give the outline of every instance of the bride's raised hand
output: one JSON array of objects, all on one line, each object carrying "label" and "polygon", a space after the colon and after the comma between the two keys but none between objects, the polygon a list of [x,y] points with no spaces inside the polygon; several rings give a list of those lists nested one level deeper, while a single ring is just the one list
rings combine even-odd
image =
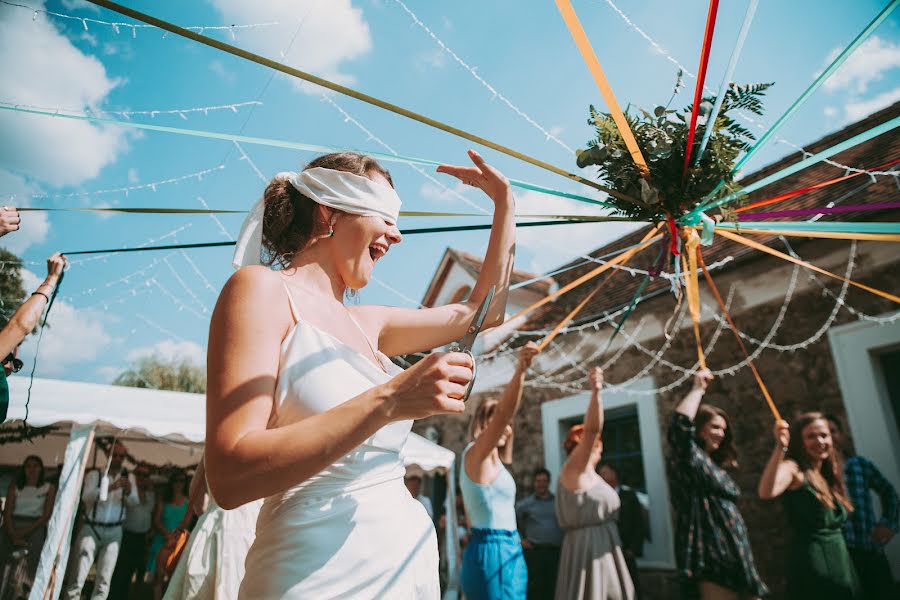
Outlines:
[{"label": "bride's raised hand", "polygon": [[468,154],[475,166],[469,167],[442,164],[437,168],[437,172],[447,174],[457,178],[464,184],[480,189],[486,193],[495,204],[512,201],[509,181],[500,171],[486,163],[479,153],[469,149]]}]

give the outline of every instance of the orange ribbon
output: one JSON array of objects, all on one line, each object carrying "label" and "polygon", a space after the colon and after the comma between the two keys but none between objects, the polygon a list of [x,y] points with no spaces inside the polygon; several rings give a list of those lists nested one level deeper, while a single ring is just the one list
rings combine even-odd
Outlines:
[{"label": "orange ribbon", "polygon": [[607,105],[611,115],[618,128],[629,153],[641,172],[645,176],[649,175],[649,169],[626,118],[621,109],[596,55],[570,0],[556,0],[556,4],[568,28],[571,35]]},{"label": "orange ribbon", "polygon": [[697,263],[700,241],[698,234],[694,229],[685,227],[683,231],[685,242],[684,251],[681,256],[682,267],[684,274],[685,292],[692,321],[699,364],[702,369],[707,368],[701,340],[699,327],[701,312],[700,313],[699,279]]},{"label": "orange ribbon", "polygon": [[[888,242],[900,242],[900,235],[894,234],[861,233],[847,232],[825,232],[759,229],[740,227],[739,232],[744,233],[763,235],[776,235],[792,237],[815,238],[833,239]],[[717,228],[716,232],[721,233],[722,229]]]},{"label": "orange ribbon", "polygon": [[749,366],[775,420],[781,420],[781,416],[749,353],[732,318],[731,317],[721,296],[711,277],[703,259],[702,254],[698,246],[696,255],[703,272],[705,278],[723,314],[728,322],[738,344],[746,357]]},{"label": "orange ribbon", "polygon": [[[743,237],[727,230],[722,229],[718,229],[717,234],[747,246],[775,256],[792,263],[849,284],[894,302],[900,304],[900,297],[845,278],[830,272],[801,259],[796,258],[749,239]],[[771,234],[774,232],[766,232]]]}]

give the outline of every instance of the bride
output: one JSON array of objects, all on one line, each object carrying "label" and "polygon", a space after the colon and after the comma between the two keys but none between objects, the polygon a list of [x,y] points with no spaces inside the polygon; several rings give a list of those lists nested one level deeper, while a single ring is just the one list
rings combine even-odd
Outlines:
[{"label": "bride", "polygon": [[463,353],[432,353],[404,372],[386,358],[432,349],[461,337],[491,285],[498,287],[486,319],[486,327],[502,323],[514,253],[514,201],[506,178],[471,150],[472,167],[442,165],[437,169],[485,192],[494,203],[493,225],[483,268],[467,302],[417,310],[377,306],[344,306],[345,292],[366,286],[376,263],[402,237],[396,225],[400,204],[389,173],[370,157],[353,153],[328,154],[312,161],[302,172],[276,175],[244,223],[234,258],[238,270],[222,289],[211,322],[208,353],[206,468],[214,501],[227,510],[264,497],[240,592],[240,598],[437,598],[439,594],[435,530],[422,505],[411,498],[403,483],[404,470],[399,454],[414,420],[441,413],[463,413],[463,393],[472,376],[471,358]]}]

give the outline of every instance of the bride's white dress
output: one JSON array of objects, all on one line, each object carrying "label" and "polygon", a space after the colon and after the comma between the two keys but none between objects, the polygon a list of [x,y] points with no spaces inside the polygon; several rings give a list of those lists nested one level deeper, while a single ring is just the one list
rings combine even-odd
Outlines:
[{"label": "bride's white dress", "polygon": [[[284,599],[438,599],[439,595],[437,542],[434,527],[423,506],[411,497],[403,482],[405,470],[399,454],[411,429],[411,420],[387,425],[348,454],[302,484],[265,499],[257,523],[256,537],[247,557],[246,572],[240,590],[241,600]],[[300,318],[291,298],[291,308],[295,324],[282,343],[274,412],[269,427],[279,427],[324,412],[385,381],[401,371],[382,354],[377,354],[387,373],[359,352]]]}]

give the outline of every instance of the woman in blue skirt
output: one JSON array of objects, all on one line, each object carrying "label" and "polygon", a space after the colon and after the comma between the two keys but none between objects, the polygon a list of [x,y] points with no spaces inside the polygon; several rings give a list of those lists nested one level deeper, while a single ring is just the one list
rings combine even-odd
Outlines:
[{"label": "woman in blue skirt", "polygon": [[525,373],[540,349],[531,341],[522,348],[514,375],[499,401],[494,399],[485,399],[478,408],[470,425],[471,442],[464,451],[460,476],[460,485],[472,529],[470,539],[463,554],[461,578],[462,587],[467,600],[524,600],[526,596],[527,572],[516,523],[515,508],[516,487],[513,478],[504,465],[512,462],[513,432],[511,424],[521,402]]}]

